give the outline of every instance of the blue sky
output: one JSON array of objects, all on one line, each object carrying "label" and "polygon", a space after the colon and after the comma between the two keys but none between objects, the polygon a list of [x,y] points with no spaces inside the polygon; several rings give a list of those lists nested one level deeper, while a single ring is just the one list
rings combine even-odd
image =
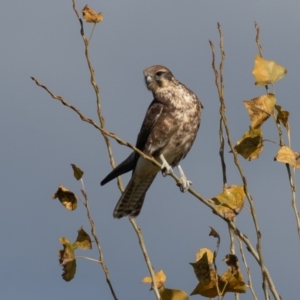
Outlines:
[{"label": "blue sky", "polygon": [[[89,117],[97,120],[95,99],[84,55],[84,48],[80,34],[78,21],[73,11],[71,1],[1,1],[0,8],[3,13],[0,20],[1,54],[0,87],[1,103],[0,117],[2,202],[0,213],[0,262],[1,299],[81,299],[85,297],[112,299],[102,271],[96,263],[78,259],[76,277],[68,284],[61,279],[61,268],[58,263],[57,251],[61,248],[58,239],[62,236],[75,241],[78,229],[82,226],[89,232],[88,220],[81,204],[75,212],[66,211],[59,202],[50,199],[60,183],[79,195],[81,186],[73,178],[70,164],[75,163],[85,171],[84,179],[93,216],[113,285],[119,299],[155,299],[148,286],[139,283],[148,273],[136,236],[127,219],[115,220],[111,215],[120,194],[115,181],[100,188],[99,182],[111,170],[103,138],[93,127],[81,121],[74,112],[63,106],[31,81],[30,76],[34,76],[57,94],[62,96]],[[222,189],[222,176],[218,148],[219,104],[211,64],[211,53],[208,40],[212,40],[217,48],[218,42],[217,21],[222,25],[226,56],[224,75],[227,116],[233,140],[237,141],[248,128],[250,122],[242,101],[264,94],[264,88],[255,86],[251,73],[256,53],[254,21],[259,24],[264,58],[276,61],[288,69],[287,76],[275,85],[278,105],[291,112],[292,148],[300,150],[300,141],[297,132],[300,126],[299,79],[300,56],[299,19],[300,1],[125,1],[99,1],[91,0],[88,4],[97,11],[103,11],[104,21],[96,27],[90,46],[91,58],[101,92],[102,106],[107,128],[133,144],[152,96],[144,84],[142,71],[153,64],[162,64],[171,69],[174,75],[196,93],[204,106],[202,121],[197,139],[190,153],[181,165],[199,193],[208,198],[219,194]],[[221,245],[217,260],[220,272],[226,269],[222,259],[229,251],[227,225],[190,194],[181,194],[171,178],[164,178],[159,174],[148,192],[143,210],[137,221],[143,232],[150,258],[156,270],[163,269],[167,276],[166,286],[185,290],[189,294],[198,283],[190,265],[198,249],[204,247],[215,249],[216,241],[208,235],[210,225],[221,234]],[[299,243],[294,215],[291,205],[291,195],[285,166],[273,161],[278,146],[265,142],[264,151],[258,160],[249,162],[240,158],[254,200],[263,237],[263,251],[267,266],[283,299],[297,299],[300,266]],[[248,203],[237,219],[237,225],[255,245],[255,236]],[[248,255],[248,263],[252,271],[254,286],[260,300],[262,296],[260,272],[252,257]],[[228,184],[241,184],[241,180],[227,150]],[[277,131],[271,119],[263,125],[264,137],[278,142]],[[120,162],[129,154],[130,150],[111,141],[116,161]],[[97,253],[94,249],[79,254],[97,258]],[[88,3],[77,0],[77,6],[80,11]],[[93,25],[84,23],[86,35],[90,33]],[[249,291],[240,299],[252,299]],[[129,174],[122,179],[127,183]]]}]

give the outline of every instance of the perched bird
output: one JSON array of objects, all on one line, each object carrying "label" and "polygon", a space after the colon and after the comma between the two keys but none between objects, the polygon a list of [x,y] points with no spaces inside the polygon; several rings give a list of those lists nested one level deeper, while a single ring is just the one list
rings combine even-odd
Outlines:
[{"label": "perched bird", "polygon": [[[137,138],[136,147],[147,155],[154,157],[157,161],[162,163],[162,172],[164,176],[173,172],[172,168],[177,166],[181,177],[182,183],[181,190],[186,191],[189,187],[191,183],[184,174],[179,164],[180,160],[186,156],[192,146],[197,134],[200,125],[202,105],[195,94],[188,88],[177,80],[169,69],[161,65],[155,65],[144,70],[144,76],[147,88],[152,92],[154,98],[147,110],[144,120]],[[100,182],[102,186],[118,176],[127,172],[132,171],[132,176],[125,190],[119,200],[113,213],[114,218],[121,218],[129,215],[133,217],[138,216],[142,207],[146,193],[160,169],[149,161],[139,156],[136,152],[132,152],[127,159],[120,164]]]}]

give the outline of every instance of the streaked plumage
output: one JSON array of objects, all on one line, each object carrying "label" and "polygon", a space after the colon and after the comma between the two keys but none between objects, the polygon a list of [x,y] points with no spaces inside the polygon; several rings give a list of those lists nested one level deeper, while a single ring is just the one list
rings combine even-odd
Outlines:
[{"label": "streaked plumage", "polygon": [[[176,166],[188,153],[196,137],[200,125],[202,105],[195,94],[183,84],[176,80],[170,70],[163,66],[159,65],[155,65],[144,70],[144,75],[147,87],[152,91],[154,98],[147,111],[135,146],[147,155],[152,156],[156,159],[161,162],[160,156],[162,155],[171,167]],[[131,179],[116,206],[113,215],[116,218],[121,218],[128,215],[135,217],[139,214],[147,191],[160,169],[134,152],[101,181],[101,186],[120,175],[133,170]]]}]

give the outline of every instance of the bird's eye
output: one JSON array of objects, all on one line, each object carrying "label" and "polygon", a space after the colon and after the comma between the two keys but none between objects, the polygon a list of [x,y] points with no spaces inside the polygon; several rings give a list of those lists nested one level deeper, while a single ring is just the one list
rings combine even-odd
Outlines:
[{"label": "bird's eye", "polygon": [[156,73],[157,74],[155,75],[159,77],[164,74],[164,72],[160,71]]}]

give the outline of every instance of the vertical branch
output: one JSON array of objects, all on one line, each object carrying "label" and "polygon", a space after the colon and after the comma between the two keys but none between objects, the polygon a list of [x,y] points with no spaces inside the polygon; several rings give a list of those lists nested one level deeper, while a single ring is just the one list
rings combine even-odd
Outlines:
[{"label": "vertical branch", "polygon": [[[299,212],[297,208],[296,197],[296,187],[294,182],[296,182],[295,180],[295,168],[293,168],[293,174],[294,176],[292,176],[290,166],[289,164],[286,164],[287,171],[290,185],[291,189],[292,197],[292,202],[291,202],[294,212],[296,220],[297,225],[297,229],[299,240],[300,238],[300,219]],[[293,179],[294,177],[294,181]]]},{"label": "vertical branch", "polygon": [[237,238],[239,243],[240,249],[240,254],[241,252],[243,262],[247,271],[248,277],[248,285],[251,291],[254,300],[258,300],[257,296],[254,290],[251,277],[251,272],[249,267],[248,266],[245,255],[243,248],[243,246],[240,238],[238,236]]},{"label": "vertical branch", "polygon": [[[227,185],[226,166],[224,156],[224,148],[223,123],[223,116],[225,112],[226,109],[223,96],[224,87],[223,80],[223,74],[220,78],[221,83],[219,83],[219,74],[216,68],[215,67],[215,55],[213,43],[209,40],[210,45],[212,49],[212,67],[214,71],[215,75],[215,85],[216,85],[220,101],[220,111],[219,109],[220,117],[219,133],[220,145],[219,154],[220,156],[222,169],[223,181],[223,190],[226,189]],[[221,52],[221,57],[220,69],[220,73],[223,73],[223,69],[225,56],[225,52]],[[223,39],[220,39],[220,46],[223,45]],[[219,22],[218,24],[218,29],[219,27]],[[220,100],[222,99],[223,101]]]},{"label": "vertical branch", "polygon": [[[105,129],[105,120],[102,114],[101,106],[100,93],[100,89],[96,82],[95,73],[91,63],[89,51],[89,40],[85,37],[82,19],[80,17],[76,7],[76,1],[72,0],[73,4],[73,9],[79,21],[81,29],[80,32],[82,38],[85,46],[85,55],[90,73],[91,79],[91,83],[94,89],[96,97],[97,108],[97,112],[100,123],[100,126]],[[108,137],[102,133],[102,135],[105,141],[107,148],[109,156],[111,167],[113,168],[117,167],[116,166],[112,150],[110,141]],[[123,187],[120,175],[117,179],[119,189],[122,191]]]},{"label": "vertical branch", "polygon": [[83,204],[86,208],[87,216],[89,220],[91,228],[91,233],[94,238],[96,244],[98,249],[99,257],[99,263],[101,266],[104,272],[106,279],[106,281],[109,287],[113,297],[116,300],[118,299],[116,295],[110,280],[109,273],[107,266],[105,265],[102,248],[101,247],[100,241],[96,233],[95,225],[90,212],[88,197],[84,187],[83,179],[81,178],[82,189],[81,191],[85,201]]},{"label": "vertical branch", "polygon": [[[230,253],[234,254],[234,255],[236,254],[235,247],[234,232],[231,228],[229,224],[228,223],[228,227],[230,242]],[[240,293],[235,293],[235,299],[238,300],[240,299],[239,294]],[[235,220],[233,222],[235,225]]]},{"label": "vertical branch", "polygon": [[[100,127],[105,130],[105,120],[103,116],[101,108],[100,95],[100,89],[96,82],[95,73],[91,63],[89,51],[89,40],[85,37],[84,32],[83,23],[76,8],[76,1],[72,0],[73,4],[73,9],[76,14],[80,24],[81,29],[80,31],[85,47],[85,54],[87,62],[91,77],[91,83],[94,89],[96,97],[97,109],[98,116],[100,123]],[[130,219],[130,222],[135,230],[137,234],[140,245],[148,268],[153,282],[153,290],[155,294],[157,299],[160,300],[160,296],[155,279],[155,275],[147,252],[141,231],[136,224],[135,220]],[[113,169],[116,166],[112,150],[110,141],[106,135],[101,130],[101,132],[106,144],[111,165]],[[122,180],[119,175],[117,179],[118,181],[118,186],[121,193],[124,191]]]},{"label": "vertical branch", "polygon": [[[293,208],[296,220],[297,225],[297,229],[299,240],[300,238],[300,219],[299,212],[297,208],[296,197],[296,187],[295,168],[293,171],[293,175],[292,177],[291,169],[289,164],[285,164],[287,169],[288,177],[291,190],[292,199],[291,203]],[[281,128],[280,122],[277,118],[274,112],[273,117],[273,118],[275,122],[279,137],[279,141],[280,147],[284,146],[285,144],[283,140],[283,136]],[[256,37],[256,42],[261,58],[262,56],[262,47],[260,43],[260,30],[258,25],[255,21]],[[267,93],[268,91],[268,86],[265,86]],[[288,134],[289,140],[289,145],[290,143],[290,137]]]},{"label": "vertical branch", "polygon": [[[257,43],[259,53],[261,57],[263,57],[262,54],[262,48],[260,42],[260,30],[258,25],[255,21],[254,23],[257,34],[256,35],[256,45]],[[269,93],[268,86],[268,85],[265,86],[267,93]]]},{"label": "vertical branch", "polygon": [[152,289],[156,289],[155,293],[157,298],[157,300],[162,300],[159,293],[156,282],[155,277],[154,269],[153,268],[147,252],[142,233],[141,229],[139,228],[134,218],[129,217],[129,220],[137,234],[140,246],[142,250],[148,269],[152,279]]},{"label": "vertical branch", "polygon": [[[218,27],[220,39],[220,44],[221,60],[219,68],[219,77],[220,81],[218,85],[219,87],[218,92],[220,100],[221,98],[220,105],[220,125],[219,129],[220,147],[219,153],[220,155],[222,168],[223,180],[223,189],[224,191],[227,187],[227,182],[226,167],[224,155],[224,145],[223,124],[223,115],[225,114],[226,108],[224,98],[224,87],[223,74],[225,58],[225,54],[223,44],[223,38],[220,25],[218,22]],[[216,80],[218,80],[217,77]]]}]

